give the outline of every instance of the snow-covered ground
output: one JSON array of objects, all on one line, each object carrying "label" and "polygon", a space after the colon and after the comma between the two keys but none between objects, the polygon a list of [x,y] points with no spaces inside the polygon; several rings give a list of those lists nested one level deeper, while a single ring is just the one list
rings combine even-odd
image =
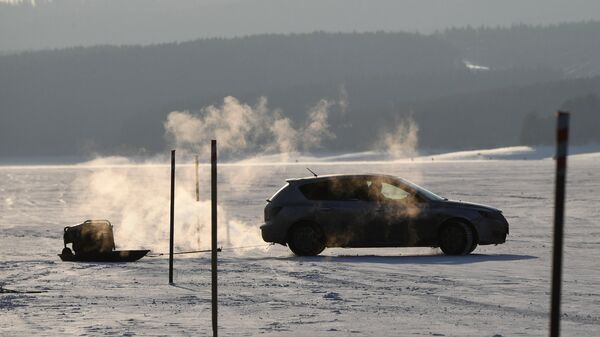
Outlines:
[{"label": "snow-covered ground", "polygon": [[[295,258],[284,246],[224,251],[219,256],[219,323],[221,336],[346,336],[350,335],[407,336],[547,336],[550,289],[554,169],[554,160],[455,160],[437,160],[367,163],[311,163],[310,168],[320,174],[351,172],[378,172],[398,175],[414,181],[443,196],[493,205],[503,210],[512,227],[506,245],[480,247],[471,256],[447,257],[432,249],[326,249],[321,257]],[[117,178],[116,188],[131,189],[123,175],[140,183],[142,199],[168,195],[168,166],[157,166],[152,169],[130,165],[122,167],[59,166],[49,167],[0,167],[0,282],[5,292],[0,294],[0,336],[114,335],[139,336],[209,335],[211,331],[210,296],[210,261],[208,255],[178,256],[175,262],[175,285],[168,285],[166,257],[146,257],[132,264],[64,263],[56,255],[62,248],[62,228],[95,216],[111,219],[115,227],[117,246],[149,247],[162,252],[168,239],[158,228],[168,229],[168,223],[145,224],[123,233],[118,228],[131,221],[120,204],[130,202],[131,195],[104,203],[85,196],[109,185],[112,175],[106,175],[98,187],[88,186],[84,183],[108,170]],[[597,336],[600,329],[600,222],[600,156],[589,155],[572,158],[569,163],[562,328],[564,336]],[[220,225],[232,224],[231,246],[223,239],[223,247],[256,244],[265,199],[271,196],[287,177],[307,176],[304,166],[296,163],[290,165],[220,166],[219,196],[224,218]],[[193,192],[192,165],[178,168],[178,188]],[[208,199],[207,167],[202,165],[201,199]],[[178,237],[180,250],[199,240],[189,229],[186,238]],[[168,202],[144,211],[157,213],[161,219],[168,216]],[[178,228],[191,221],[189,213],[177,213]],[[241,228],[247,230],[244,241],[234,242]],[[198,247],[206,247],[206,226]],[[159,233],[153,237],[144,232],[145,228]],[[197,216],[204,222],[208,214]]]}]

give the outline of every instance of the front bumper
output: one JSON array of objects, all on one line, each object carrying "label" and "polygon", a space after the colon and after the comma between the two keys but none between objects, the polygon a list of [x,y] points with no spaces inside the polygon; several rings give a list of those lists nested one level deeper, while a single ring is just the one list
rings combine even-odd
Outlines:
[{"label": "front bumper", "polygon": [[490,244],[501,244],[506,242],[507,235],[509,234],[509,223],[501,214],[499,218],[491,219],[486,219],[480,228],[479,233],[479,244],[483,245]]}]

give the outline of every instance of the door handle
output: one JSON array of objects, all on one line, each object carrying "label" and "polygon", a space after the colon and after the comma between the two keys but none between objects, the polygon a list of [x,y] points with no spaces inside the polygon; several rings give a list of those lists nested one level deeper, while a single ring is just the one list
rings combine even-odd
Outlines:
[{"label": "door handle", "polygon": [[323,207],[319,209],[321,211],[328,212],[332,211],[332,208],[327,207]]}]

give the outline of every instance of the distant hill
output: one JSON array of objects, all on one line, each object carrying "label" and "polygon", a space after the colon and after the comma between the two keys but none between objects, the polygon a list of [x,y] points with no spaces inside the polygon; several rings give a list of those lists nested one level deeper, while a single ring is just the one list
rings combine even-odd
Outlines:
[{"label": "distant hill", "polygon": [[[554,144],[555,112],[560,109],[572,112],[572,143],[581,145],[593,143],[600,144],[600,135],[597,131],[600,124],[600,76],[587,79],[570,79],[530,85],[515,86],[442,98],[397,104],[405,107],[404,115],[413,115],[420,128],[420,146],[425,148],[462,149],[488,148],[519,145]],[[525,121],[533,115],[538,119],[535,123]],[[542,136],[529,136],[538,134]]]},{"label": "distant hill", "polygon": [[582,77],[600,75],[600,21],[595,21],[576,23],[565,23],[548,26],[540,26],[518,25],[506,28],[472,27],[447,29],[444,33],[434,34],[459,49],[466,60],[496,69],[546,67],[563,71],[566,76],[573,77]]},{"label": "distant hill", "polygon": [[[570,60],[586,57],[594,48],[572,43],[570,58],[554,59],[514,56],[510,63],[499,63],[503,58],[473,58],[468,49],[473,32],[466,29],[431,35],[411,33],[321,33],[289,35],[264,35],[230,39],[212,39],[147,46],[102,46],[33,52],[0,56],[0,157],[15,157],[84,155],[94,152],[107,154],[154,153],[165,149],[163,123],[168,113],[175,110],[197,110],[210,104],[219,104],[225,96],[232,95],[245,102],[254,103],[260,95],[268,97],[270,107],[279,108],[294,121],[302,120],[310,106],[322,98],[337,98],[342,87],[348,95],[349,105],[344,115],[333,111],[330,121],[332,131],[338,136],[324,144],[323,152],[371,150],[382,130],[393,128],[396,122],[411,115],[419,125],[419,145],[428,148],[459,149],[513,145],[531,140],[521,135],[526,116],[534,112],[540,115],[553,112],[567,100],[590,94],[600,95],[599,77],[579,78],[565,69]],[[562,38],[575,39],[573,34],[560,34],[559,27],[546,27],[554,44],[559,45]],[[510,54],[519,40],[512,37],[504,44],[498,43],[498,53]],[[597,29],[600,36],[600,26],[594,23],[583,23],[575,26],[565,25],[566,31]],[[468,69],[464,60],[491,67],[487,70]],[[495,30],[500,35],[518,35],[521,28]]]},{"label": "distant hill", "polygon": [[[0,107],[2,111],[0,122],[0,154],[68,154],[90,150],[109,151],[124,147],[143,147],[151,151],[163,149],[162,122],[170,111],[178,109],[197,109],[208,104],[219,102],[226,95],[242,95],[250,91],[252,100],[280,89],[324,83],[333,83],[337,86],[350,78],[369,78],[407,73],[452,71],[460,61],[460,54],[456,49],[438,38],[406,33],[333,34],[316,33],[301,35],[268,35],[231,39],[215,39],[140,47],[118,47],[104,46],[35,52],[0,57]],[[311,102],[298,102],[302,109]],[[19,144],[18,150],[9,144]]]}]

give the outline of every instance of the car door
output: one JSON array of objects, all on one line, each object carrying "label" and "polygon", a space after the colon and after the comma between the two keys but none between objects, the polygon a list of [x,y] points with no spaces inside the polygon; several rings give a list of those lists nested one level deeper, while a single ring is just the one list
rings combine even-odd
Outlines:
[{"label": "car door", "polygon": [[343,179],[339,178],[332,178],[301,187],[301,191],[309,200],[313,201],[313,208],[312,212],[315,222],[320,225],[326,237],[328,246],[333,247],[337,246],[342,247],[357,247],[363,240],[362,236],[361,225],[365,218],[364,205],[365,201],[357,197],[357,191],[359,183],[355,179],[347,178]]},{"label": "car door", "polygon": [[373,214],[377,206],[370,202],[364,197],[367,186],[364,178],[356,177],[346,177],[342,178],[333,178],[319,182],[305,188],[306,190],[313,189],[305,195],[314,200],[314,206],[313,213],[316,221],[324,231],[328,247],[367,247],[373,240],[372,236],[375,232],[369,230],[368,224],[373,218]]},{"label": "car door", "polygon": [[349,225],[343,229],[352,238],[351,247],[382,247],[389,246],[390,222],[387,215],[390,206],[383,202],[379,189],[380,185],[378,181],[368,177],[355,178],[355,187],[351,206],[352,210],[347,213],[350,218],[348,221]]},{"label": "car door", "polygon": [[372,201],[368,196],[369,182],[368,177],[360,176],[348,178],[344,178],[341,182],[345,192],[336,199],[341,201],[336,215],[341,222],[337,228],[338,235],[346,241],[346,247],[375,247],[383,245],[380,237],[381,231],[373,230],[377,223],[377,216],[381,210],[380,204]]},{"label": "car door", "polygon": [[418,226],[422,215],[421,204],[417,197],[411,189],[391,181],[380,181],[374,180],[368,185],[373,186],[370,190],[370,198],[374,204],[370,228],[374,232],[371,236],[375,246],[411,246],[416,245],[419,240]]},{"label": "car door", "polygon": [[366,240],[365,235],[364,224],[368,216],[366,211],[365,202],[360,200],[344,199],[346,200],[329,200],[320,202],[316,211],[317,217],[317,222],[322,226],[327,238],[328,246],[349,247],[363,247]]}]

